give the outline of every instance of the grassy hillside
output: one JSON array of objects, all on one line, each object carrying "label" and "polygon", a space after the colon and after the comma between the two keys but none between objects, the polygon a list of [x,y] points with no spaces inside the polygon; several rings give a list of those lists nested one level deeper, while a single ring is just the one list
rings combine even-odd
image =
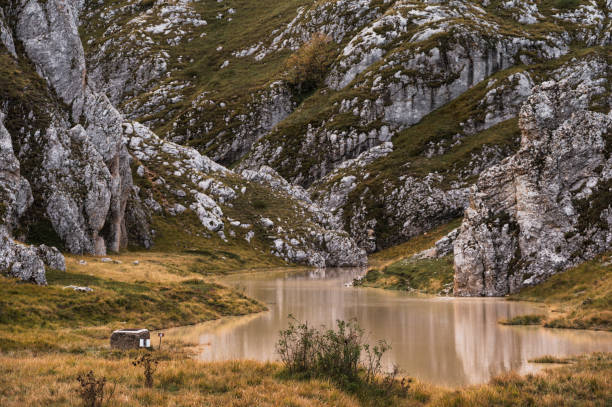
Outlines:
[{"label": "grassy hillside", "polygon": [[460,225],[462,219],[457,219],[426,233],[416,237],[402,244],[381,251],[370,256],[370,268],[364,278],[355,284],[359,286],[406,291],[416,294],[439,294],[443,292],[447,294],[451,291],[454,279],[453,260],[452,255],[437,259],[413,259],[413,255],[431,247],[441,238]]},{"label": "grassy hillside", "polygon": [[[236,291],[221,285],[210,278],[203,278],[204,271],[197,266],[198,257],[191,255],[151,253],[129,253],[112,257],[115,262],[104,263],[98,258],[72,256],[67,258],[67,273],[51,270],[47,273],[48,287],[21,283],[11,278],[0,277],[0,351],[19,349],[65,351],[73,351],[88,342],[99,346],[107,341],[110,333],[114,329],[129,327],[142,327],[157,329],[197,323],[230,315],[242,315],[265,310],[264,306]],[[94,292],[82,293],[65,287],[73,285],[90,287]],[[65,339],[57,340],[57,332]],[[84,258],[87,264],[79,263]]]},{"label": "grassy hillside", "polygon": [[509,298],[513,300],[531,301],[545,304],[549,310],[548,317],[544,323],[546,327],[561,328],[592,329],[612,331],[612,254],[608,253],[595,259],[553,276],[545,282],[536,286],[529,287]]}]

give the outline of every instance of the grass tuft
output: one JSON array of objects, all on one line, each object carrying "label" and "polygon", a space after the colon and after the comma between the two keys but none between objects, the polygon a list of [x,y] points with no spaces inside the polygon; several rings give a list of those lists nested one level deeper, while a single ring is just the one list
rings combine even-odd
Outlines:
[{"label": "grass tuft", "polygon": [[566,364],[570,363],[575,360],[574,359],[568,358],[560,358],[550,355],[546,355],[544,356],[532,359],[529,360],[530,363],[553,364]]},{"label": "grass tuft", "polygon": [[507,320],[500,320],[499,323],[505,325],[541,325],[545,319],[545,316],[543,315],[527,314],[529,315],[519,315]]}]

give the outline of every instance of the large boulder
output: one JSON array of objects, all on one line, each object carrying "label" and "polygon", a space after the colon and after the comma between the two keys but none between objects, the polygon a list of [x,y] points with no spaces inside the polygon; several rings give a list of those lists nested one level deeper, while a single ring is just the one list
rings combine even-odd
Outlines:
[{"label": "large boulder", "polygon": [[35,283],[41,285],[46,285],[46,278],[45,269],[43,261],[39,258],[35,247],[24,245],[14,241],[2,227],[0,227],[0,273],[25,281]]}]

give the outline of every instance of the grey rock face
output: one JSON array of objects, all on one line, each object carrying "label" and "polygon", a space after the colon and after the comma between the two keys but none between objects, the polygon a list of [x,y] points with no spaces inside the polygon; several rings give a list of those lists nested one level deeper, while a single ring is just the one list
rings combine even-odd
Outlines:
[{"label": "grey rock face", "polygon": [[[310,215],[311,219],[310,229],[308,234],[299,238],[293,237],[290,231],[286,231],[281,227],[276,228],[277,235],[281,235],[274,241],[275,249],[275,254],[291,262],[304,263],[317,267],[328,267],[361,266],[367,263],[366,254],[344,230],[336,227],[338,223],[334,215],[325,208],[312,201],[306,192],[301,187],[290,184],[273,170],[269,167],[262,167],[259,171],[245,170],[242,174],[245,179],[266,185],[277,191],[288,195],[300,205],[302,213]],[[264,218],[261,223],[269,228],[275,225],[272,221]]]},{"label": "grey rock face", "polygon": [[[98,91],[104,92],[115,105],[119,106],[131,98],[156,88],[163,82],[171,64],[178,62],[176,56],[170,57],[173,49],[205,34],[204,29],[208,24],[194,9],[192,1],[187,0],[176,3],[142,3],[124,2],[102,3],[88,3],[82,12],[81,21],[85,31],[84,40],[89,45],[87,59],[89,70],[89,78]],[[104,31],[100,37],[91,34],[97,31]],[[163,88],[166,83],[157,89]],[[125,113],[130,113],[129,108]]]},{"label": "grey rock face", "polygon": [[[203,95],[194,102],[194,108],[179,118],[178,124],[188,124],[177,128],[185,127],[185,130],[172,130],[167,137],[176,142],[182,142],[194,138],[200,138],[214,135],[207,143],[212,149],[210,156],[213,160],[225,164],[229,164],[235,162],[249,152],[253,144],[270,131],[280,122],[292,113],[296,106],[293,95],[282,81],[278,81],[271,84],[266,88],[250,95],[249,101],[245,103],[240,109],[243,113],[239,114],[235,112],[237,106],[227,106],[224,102],[218,103],[208,99]],[[208,122],[203,126],[191,126],[196,122],[200,122],[220,111],[224,120],[220,123]]]},{"label": "grey rock face", "polygon": [[435,243],[436,257],[443,257],[447,255],[452,254],[454,250],[454,243],[457,238],[459,234],[459,228],[455,229]]},{"label": "grey rock face", "polygon": [[[477,155],[473,155],[466,167],[454,169],[454,175],[458,175],[457,179],[449,182],[446,175],[431,173],[421,177],[396,174],[384,175],[371,185],[374,169],[369,165],[376,165],[377,160],[384,160],[388,154],[393,154],[390,148],[386,149],[392,143],[385,143],[364,153],[354,160],[348,160],[327,176],[311,186],[309,190],[316,197],[316,202],[331,213],[334,227],[347,230],[359,246],[370,253],[404,241],[460,216],[468,204],[469,185],[468,180],[489,166],[498,163],[510,153],[494,146],[484,146]],[[441,154],[446,147],[440,145],[430,148]],[[371,186],[378,188],[374,193]],[[423,154],[431,154],[427,149]]]},{"label": "grey rock face", "polygon": [[610,196],[612,173],[612,159],[610,155],[612,116],[588,110],[591,97],[605,92],[604,84],[609,78],[609,67],[604,60],[590,59],[559,70],[553,75],[556,79],[536,87],[520,113],[520,125],[522,132],[521,149],[516,154],[484,172],[470,192],[470,204],[454,247],[455,269],[455,296],[500,296],[515,292],[525,286],[540,283],[550,276],[610,248],[612,243],[612,212]]},{"label": "grey rock face", "polygon": [[[376,145],[389,141],[401,131],[417,123],[430,113],[454,100],[495,73],[520,64],[529,65],[535,62],[555,59],[568,52],[569,35],[562,33],[551,33],[545,37],[510,35],[481,8],[471,2],[456,1],[422,6],[415,3],[397,1],[382,15],[370,22],[345,45],[325,81],[331,89],[349,94],[354,89],[359,96],[337,101],[322,120],[304,123],[300,134],[292,134],[291,144],[285,142],[287,129],[279,127],[255,144],[250,154],[240,164],[240,168],[257,168],[262,165],[271,166],[293,183],[307,187],[328,174],[344,161],[352,159]],[[490,94],[490,110],[481,126],[486,128],[516,115],[517,106],[525,99],[532,84],[529,75],[517,73],[499,94]],[[466,18],[475,24],[465,25]],[[348,123],[341,126],[337,122]]]},{"label": "grey rock face", "polygon": [[0,227],[0,272],[24,281],[35,283],[41,285],[46,285],[46,279],[44,263],[38,256],[35,248],[15,242],[8,234],[4,228]]},{"label": "grey rock face", "polygon": [[459,234],[459,228],[457,228],[448,233],[448,234],[439,240],[435,242],[434,246],[418,253],[413,256],[415,258],[420,259],[441,258],[451,254],[453,254],[454,247],[454,243]]},{"label": "grey rock face", "polygon": [[[390,154],[393,150],[393,144],[390,142],[386,142],[363,153],[354,159],[345,161],[327,176],[310,187],[309,190],[317,196],[315,202],[331,214],[331,224],[338,229],[344,229],[343,218],[344,207],[347,203],[349,195],[357,186],[355,172],[362,169],[369,164]],[[347,175],[341,177],[346,171]]]},{"label": "grey rock face", "polygon": [[12,56],[16,58],[17,56],[11,31],[4,20],[5,20],[4,13],[2,9],[0,9],[0,42],[2,42],[8,51]]},{"label": "grey rock face", "polygon": [[57,249],[43,245],[38,247],[24,245],[16,242],[11,238],[10,233],[18,224],[19,219],[33,202],[32,194],[29,182],[20,175],[20,164],[14,153],[10,135],[4,126],[4,114],[0,111],[0,247],[0,272],[19,279],[39,284],[46,284],[45,265],[65,272],[65,259]]},{"label": "grey rock face", "polygon": [[66,265],[64,256],[60,253],[58,249],[54,247],[50,247],[43,244],[34,248],[34,249],[39,258],[42,260],[45,265],[53,269],[61,271],[66,271]]},{"label": "grey rock face", "polygon": [[[165,191],[166,201],[162,204],[156,203],[151,190],[139,190],[138,195],[144,203],[142,217],[154,212],[163,212],[170,216],[179,216],[188,210],[196,214],[204,230],[208,233],[214,233],[226,241],[228,234],[232,238],[243,238],[250,243],[254,238],[271,243],[270,253],[287,261],[319,267],[364,265],[366,261],[366,255],[345,232],[333,229],[330,225],[329,215],[311,201],[308,195],[301,187],[290,184],[269,167],[263,167],[258,171],[247,170],[237,174],[216,163],[207,157],[200,155],[196,150],[161,139],[144,126],[134,122],[124,124],[128,138],[129,151],[140,164],[136,173],[140,177],[154,172],[158,175],[153,181],[154,187]],[[238,203],[245,204],[243,195],[253,182],[264,186],[270,199],[278,199],[291,206],[295,219],[277,218],[273,220],[261,217],[258,222],[265,230],[264,234],[254,232],[248,219],[227,217],[225,208],[229,208]],[[165,180],[178,177],[184,181],[180,191]]]},{"label": "grey rock face", "polygon": [[78,31],[78,5],[55,0],[43,2],[24,0],[18,8],[8,10],[16,37],[23,45],[26,55],[35,66],[38,72],[71,111],[65,112],[57,105],[44,113],[50,116],[49,127],[20,135],[20,160],[39,163],[38,167],[28,168],[34,193],[56,232],[65,241],[67,250],[77,253],[105,254],[107,250],[116,251],[127,246],[127,228],[125,222],[125,212],[132,183],[129,156],[123,143],[122,118],[106,97],[93,91],[88,82],[84,54]]},{"label": "grey rock face", "polygon": [[[4,116],[0,111],[0,245],[0,272],[19,279],[39,284],[46,284],[45,270],[43,260],[51,263],[60,270],[65,259],[55,248],[39,247],[39,248],[27,246],[16,242],[11,238],[10,233],[17,225],[19,219],[32,203],[33,199],[28,181],[20,175],[20,164],[14,154],[11,138],[3,123]],[[65,263],[62,268],[65,270]]]},{"label": "grey rock face", "polygon": [[28,56],[35,64],[38,71],[56,91],[60,98],[69,106],[74,104],[73,109],[74,116],[77,120],[82,110],[83,98],[83,92],[86,86],[85,61],[76,23],[77,19],[77,11],[67,3],[56,0],[41,2],[34,0],[21,0],[21,8],[16,15],[15,30],[18,38],[23,44]]},{"label": "grey rock face", "polygon": [[12,142],[10,135],[4,126],[4,114],[0,111],[0,215],[0,227],[5,227],[9,230],[17,226],[18,220],[32,203],[33,199],[29,182],[20,175],[20,164],[14,153]]},{"label": "grey rock face", "polygon": [[[350,224],[351,235],[355,237],[359,245],[369,251],[373,251],[399,243],[430,230],[436,226],[459,216],[468,204],[468,186],[456,185],[448,189],[440,185],[444,178],[438,174],[432,173],[423,178],[411,177],[402,177],[398,185],[390,185],[383,195],[378,201],[382,204],[384,215],[373,217],[369,212],[373,209],[363,206],[353,209],[357,215],[351,219]],[[393,227],[397,232],[385,238],[376,235],[377,226],[379,222],[385,222],[387,226]]]},{"label": "grey rock face", "polygon": [[484,99],[478,104],[477,109],[484,111],[484,117],[479,119],[475,118],[470,118],[463,126],[464,131],[468,134],[473,134],[487,129],[499,123],[517,116],[520,108],[523,103],[531,93],[531,90],[534,85],[531,75],[527,72],[518,72],[512,74],[500,81],[495,81],[487,92]]}]

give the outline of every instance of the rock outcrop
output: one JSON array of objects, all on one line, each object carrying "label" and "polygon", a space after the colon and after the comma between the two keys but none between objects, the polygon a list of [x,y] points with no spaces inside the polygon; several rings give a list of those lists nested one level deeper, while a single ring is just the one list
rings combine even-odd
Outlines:
[{"label": "rock outcrop", "polygon": [[[569,35],[562,32],[550,32],[544,37],[525,30],[519,35],[510,32],[509,22],[500,21],[473,2],[455,1],[424,5],[419,2],[396,1],[383,14],[366,25],[342,48],[326,79],[328,87],[341,93],[332,99],[333,103],[322,117],[317,116],[317,120],[304,116],[308,121],[299,126],[285,127],[279,126],[254,146],[250,154],[241,164],[241,168],[256,168],[261,165],[269,165],[291,181],[307,187],[330,172],[344,161],[354,158],[366,150],[388,141],[404,129],[414,125],[430,113],[454,100],[495,73],[520,64],[528,65],[557,58],[568,52]],[[530,84],[528,78],[517,78],[521,85]],[[291,133],[291,144],[286,143],[287,133]],[[522,86],[523,91],[531,86]]]},{"label": "rock outcrop", "polygon": [[[125,222],[125,211],[132,184],[129,156],[123,142],[122,117],[105,96],[94,92],[88,81],[84,53],[77,27],[79,10],[74,5],[58,0],[41,2],[27,1],[5,7],[4,12],[11,24],[11,31],[23,46],[24,54],[59,99],[53,102],[51,92],[47,93],[48,103],[36,112],[29,113],[32,123],[35,114],[47,116],[46,123],[31,129],[12,129],[18,156],[25,163],[36,204],[70,252],[77,253],[105,254],[107,250],[116,251],[127,246],[127,230]],[[18,112],[20,103],[10,100],[7,109],[11,115],[23,114],[28,112]]]},{"label": "rock outcrop", "polygon": [[[263,167],[256,171],[247,170],[241,174],[237,174],[201,155],[194,149],[163,140],[138,122],[126,122],[124,126],[128,135],[128,147],[135,159],[138,201],[142,203],[146,218],[156,214],[164,214],[171,217],[181,216],[188,211],[195,213],[206,233],[211,236],[215,234],[223,240],[244,238],[250,245],[258,241],[268,245],[271,254],[292,263],[306,264],[315,267],[352,266],[365,265],[366,255],[344,231],[335,229],[328,213],[311,201],[308,195],[301,187],[290,184],[269,167]],[[233,207],[251,207],[254,193],[265,194],[267,202],[258,198],[261,212],[268,205],[267,201],[283,202],[284,213],[277,213],[274,220],[258,215],[255,219],[248,213],[237,211]]]},{"label": "rock outcrop", "polygon": [[501,296],[518,291],[524,286],[537,284],[554,274],[610,249],[612,242],[612,114],[588,110],[594,96],[608,98],[606,112],[610,110],[606,84],[610,79],[610,68],[604,59],[593,59],[572,64],[555,72],[552,79],[537,86],[520,111],[521,147],[516,154],[484,172],[470,192],[470,203],[454,247],[455,271],[455,296]]}]

